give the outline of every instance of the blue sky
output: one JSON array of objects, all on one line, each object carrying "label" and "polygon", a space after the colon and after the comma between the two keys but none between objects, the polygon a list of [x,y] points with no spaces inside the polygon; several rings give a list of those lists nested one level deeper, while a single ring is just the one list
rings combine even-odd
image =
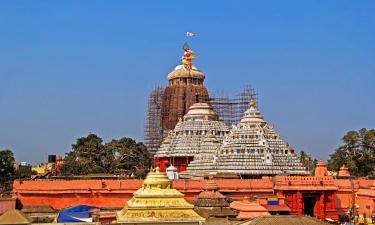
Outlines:
[{"label": "blue sky", "polygon": [[206,74],[206,87],[211,90],[225,90],[232,95],[249,83],[258,91],[260,108],[263,114],[287,142],[297,150],[304,149],[317,158],[327,159],[329,154],[340,144],[340,139],[348,130],[375,127],[375,1],[325,1],[103,1],[21,1],[0,1],[0,148],[12,148],[18,160],[36,163],[45,160],[47,154],[67,152],[75,139],[91,132],[99,135],[105,140],[127,136],[142,140],[147,97],[154,85],[165,85],[168,72],[178,64],[187,30],[199,34],[189,42],[191,46],[199,56],[193,63]]}]

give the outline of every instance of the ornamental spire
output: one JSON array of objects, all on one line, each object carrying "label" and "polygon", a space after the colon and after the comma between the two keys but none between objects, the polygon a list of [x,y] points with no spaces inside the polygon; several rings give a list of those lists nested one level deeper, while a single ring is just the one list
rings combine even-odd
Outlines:
[{"label": "ornamental spire", "polygon": [[250,108],[254,108],[256,103],[255,102],[252,98],[249,103]]}]

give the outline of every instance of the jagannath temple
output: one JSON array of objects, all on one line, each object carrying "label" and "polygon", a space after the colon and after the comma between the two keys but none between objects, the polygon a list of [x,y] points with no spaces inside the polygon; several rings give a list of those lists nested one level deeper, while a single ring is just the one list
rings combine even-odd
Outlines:
[{"label": "jagannath temple", "polygon": [[180,119],[184,117],[194,103],[209,103],[222,122],[229,126],[239,122],[240,118],[245,110],[250,99],[256,99],[255,91],[248,85],[244,85],[243,89],[234,98],[230,98],[225,92],[209,91],[204,85],[205,77],[204,73],[197,68],[191,61],[197,56],[191,49],[188,44],[184,44],[183,49],[184,52],[181,58],[182,63],[174,68],[167,76],[168,82],[167,87],[159,86],[155,87],[149,95],[148,100],[144,132],[144,143],[152,155],[155,155],[166,136],[173,130]]},{"label": "jagannath temple", "polygon": [[[238,124],[235,124],[229,129],[219,117],[209,102],[200,102],[200,98],[197,97],[194,104],[191,105],[184,116],[180,117],[177,123],[164,139],[154,158],[154,165],[160,167],[163,171],[171,164],[176,167],[178,172],[183,172],[182,178],[204,177],[205,175],[217,173],[231,173],[239,175],[243,177],[281,174],[302,175],[307,175],[308,173],[302,163],[298,160],[294,151],[288,144],[281,139],[278,133],[274,130],[273,126],[267,123],[257,108],[254,100],[250,100],[249,107],[245,112]],[[184,55],[183,60],[183,64],[177,67],[168,77],[171,87],[175,85],[179,85],[184,87],[188,84],[197,85],[203,85],[204,75],[193,66],[191,62],[192,56],[185,60]],[[168,96],[170,106],[179,102],[179,96]],[[190,48],[184,47],[186,53],[190,54]],[[172,116],[168,116],[169,119],[176,118]],[[169,125],[175,124],[170,121]],[[166,121],[162,119],[162,124]]]}]

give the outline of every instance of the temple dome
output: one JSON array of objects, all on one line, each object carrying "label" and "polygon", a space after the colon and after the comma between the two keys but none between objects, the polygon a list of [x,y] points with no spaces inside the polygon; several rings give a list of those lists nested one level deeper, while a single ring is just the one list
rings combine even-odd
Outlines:
[{"label": "temple dome", "polygon": [[341,166],[338,174],[338,176],[346,177],[349,177],[350,175],[349,169],[344,165],[342,165],[342,168]]},{"label": "temple dome", "polygon": [[206,79],[205,78],[204,74],[198,69],[194,66],[190,70],[185,68],[183,65],[178,65],[180,66],[176,66],[174,70],[168,74],[168,80],[172,80],[178,78],[196,78],[202,80]]},{"label": "temple dome", "polygon": [[244,114],[244,115],[241,119],[240,123],[245,124],[243,123],[260,124],[262,125],[266,123],[263,117],[260,113],[255,107],[255,103],[256,102],[252,101],[249,103],[250,107]]},{"label": "temple dome", "polygon": [[216,120],[219,118],[211,106],[207,103],[194,103],[189,109],[189,110],[185,116],[184,115],[184,120],[192,120],[201,119]]},{"label": "temple dome", "polygon": [[317,177],[324,177],[328,176],[328,171],[326,166],[323,160],[319,160],[317,164],[316,164],[314,176]]},{"label": "temple dome", "polygon": [[169,185],[170,185],[170,182],[168,178],[165,173],[160,172],[158,167],[157,167],[154,172],[149,173],[145,180],[144,181],[143,185],[144,187],[148,187],[159,186],[165,188]]},{"label": "temple dome", "polygon": [[131,199],[127,201],[125,207],[116,214],[118,224],[149,224],[147,225],[156,224],[189,224],[198,225],[203,223],[206,220],[200,216],[193,210],[194,206],[186,201],[183,194],[171,187],[171,183],[168,179],[166,173],[160,172],[158,167],[154,172],[152,171],[148,174],[141,188],[136,191]]}]

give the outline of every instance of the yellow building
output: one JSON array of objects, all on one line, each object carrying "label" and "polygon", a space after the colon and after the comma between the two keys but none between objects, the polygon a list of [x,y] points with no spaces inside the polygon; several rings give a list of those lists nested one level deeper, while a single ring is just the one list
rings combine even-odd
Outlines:
[{"label": "yellow building", "polygon": [[44,174],[46,169],[45,166],[46,165],[40,164],[37,165],[32,167],[32,171],[38,172],[36,173],[38,174]]},{"label": "yellow building", "polygon": [[193,210],[194,206],[186,201],[183,194],[171,187],[171,183],[165,173],[159,171],[159,168],[155,168],[155,172],[150,172],[144,181],[143,186],[133,194],[133,198],[128,201],[123,209],[117,213],[117,222],[121,224],[146,225],[156,224],[161,225],[161,224],[170,225],[198,225],[203,223],[205,219],[199,215]]}]

